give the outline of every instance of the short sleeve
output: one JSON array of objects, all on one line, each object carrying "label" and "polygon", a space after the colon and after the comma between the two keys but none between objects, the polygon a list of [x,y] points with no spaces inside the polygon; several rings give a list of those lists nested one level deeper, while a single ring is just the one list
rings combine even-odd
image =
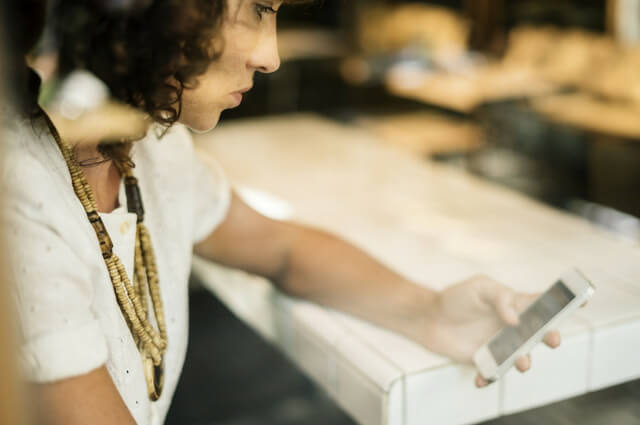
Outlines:
[{"label": "short sleeve", "polygon": [[[79,256],[77,249],[82,249],[83,245],[77,243],[72,250],[72,245],[63,235],[70,238],[74,236],[72,223],[62,228],[61,221],[55,224],[46,218],[66,213],[57,206],[56,191],[46,192],[46,183],[41,182],[40,187],[45,186],[45,190],[39,189],[29,194],[9,190],[3,206],[2,219],[5,231],[4,241],[8,246],[6,260],[8,276],[11,280],[21,339],[20,357],[25,377],[33,382],[50,382],[84,374],[105,364],[108,357],[106,340],[92,306],[93,292],[90,269]],[[68,216],[67,222],[74,223]]]},{"label": "short sleeve", "polygon": [[217,226],[223,222],[227,215],[230,206],[231,198],[231,188],[221,166],[213,157],[194,150],[193,162],[194,178],[194,231],[193,240],[194,244],[203,240],[213,232]]}]

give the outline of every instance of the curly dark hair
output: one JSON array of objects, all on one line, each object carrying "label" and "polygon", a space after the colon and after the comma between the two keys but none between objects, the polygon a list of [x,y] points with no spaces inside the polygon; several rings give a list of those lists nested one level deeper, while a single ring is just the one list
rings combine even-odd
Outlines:
[{"label": "curly dark hair", "polygon": [[[183,90],[191,85],[223,51],[224,41],[218,35],[226,5],[226,0],[154,0],[134,11],[123,12],[99,7],[100,0],[59,0],[53,14],[55,33],[60,44],[60,70],[63,74],[76,69],[87,69],[105,82],[115,98],[145,111],[156,121],[168,127],[180,119]],[[311,2],[308,0],[284,0],[290,4]]]},{"label": "curly dark hair", "polygon": [[[56,37],[60,45],[60,72],[65,74],[75,69],[87,69],[104,81],[110,89],[114,97],[145,111],[157,121],[168,126],[179,119],[182,92],[192,78],[204,72],[208,64],[220,54],[221,47],[215,45],[215,36],[222,19],[225,5],[223,0],[157,0],[139,10],[126,13],[101,9],[91,0],[60,0],[56,6],[53,15]],[[171,79],[175,80],[175,85],[167,83]]]}]

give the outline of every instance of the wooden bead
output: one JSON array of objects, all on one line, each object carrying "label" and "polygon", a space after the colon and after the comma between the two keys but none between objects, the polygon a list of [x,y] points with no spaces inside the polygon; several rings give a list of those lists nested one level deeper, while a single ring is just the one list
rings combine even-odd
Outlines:
[{"label": "wooden bead", "polygon": [[[155,401],[161,396],[163,377],[163,358],[168,345],[166,326],[154,253],[149,233],[143,223],[144,211],[141,194],[135,177],[129,164],[117,164],[124,176],[129,211],[137,214],[138,218],[134,260],[134,283],[132,284],[120,259],[113,252],[113,243],[104,224],[97,211],[97,203],[84,174],[74,156],[73,149],[63,142],[48,116],[42,111],[44,117],[69,169],[73,188],[85,211],[98,239],[105,264],[111,280],[118,304],[133,338],[140,351],[142,360],[151,359],[155,368],[144,367],[150,400]],[[150,322],[147,298],[150,298],[158,329],[154,329]]]}]

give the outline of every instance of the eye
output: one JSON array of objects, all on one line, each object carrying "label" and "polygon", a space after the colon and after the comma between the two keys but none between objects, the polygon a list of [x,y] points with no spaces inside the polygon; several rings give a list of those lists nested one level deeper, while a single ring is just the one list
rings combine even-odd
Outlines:
[{"label": "eye", "polygon": [[262,19],[264,14],[266,13],[271,14],[276,14],[277,11],[270,6],[263,5],[263,4],[256,3],[255,6],[256,12],[259,18]]}]

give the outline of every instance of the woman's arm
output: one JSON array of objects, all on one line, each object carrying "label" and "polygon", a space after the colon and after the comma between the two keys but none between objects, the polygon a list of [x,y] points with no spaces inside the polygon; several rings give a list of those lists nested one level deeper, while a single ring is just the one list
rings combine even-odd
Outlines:
[{"label": "woman's arm", "polygon": [[42,414],[37,423],[48,425],[136,425],[136,423],[118,392],[108,372],[104,366],[85,375],[45,384],[35,384],[35,396],[40,405]]},{"label": "woman's arm", "polygon": [[[406,336],[434,351],[466,363],[470,362],[474,351],[506,323],[515,324],[518,320],[518,312],[523,310],[532,299],[531,295],[521,294],[484,276],[476,276],[440,292],[436,292],[407,280],[354,246],[328,233],[292,223],[275,221],[258,214],[234,194],[229,213],[223,224],[195,249],[196,254],[225,265],[241,269],[270,278],[283,292],[352,314]],[[559,345],[559,335],[554,332],[547,335],[546,342],[551,346]],[[522,371],[529,369],[529,360],[523,357],[516,366]]]},{"label": "woman's arm", "polygon": [[283,292],[356,315],[391,329],[399,329],[406,325],[406,319],[413,317],[416,310],[422,310],[434,301],[435,293],[429,289],[416,285],[384,266],[356,247],[328,233],[293,223],[272,220],[257,213],[234,194],[227,218],[206,240],[196,246],[195,253],[216,262],[264,276],[272,280]]}]

